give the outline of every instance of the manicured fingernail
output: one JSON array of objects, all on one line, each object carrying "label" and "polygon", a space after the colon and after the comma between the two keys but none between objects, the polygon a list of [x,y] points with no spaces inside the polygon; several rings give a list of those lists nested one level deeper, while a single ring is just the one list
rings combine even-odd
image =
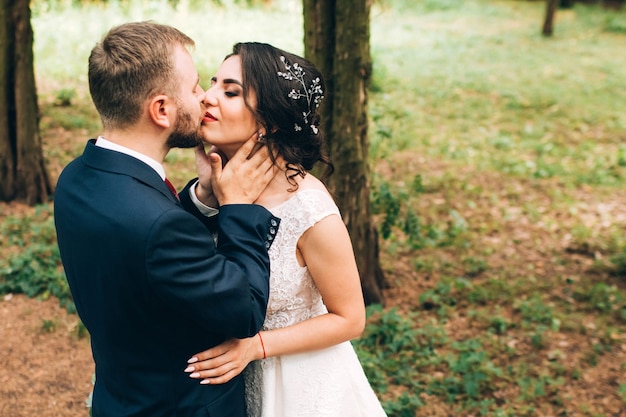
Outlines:
[{"label": "manicured fingernail", "polygon": [[186,362],[190,363],[194,363],[198,361],[198,358],[197,357],[193,357],[191,358]]},{"label": "manicured fingernail", "polygon": [[201,375],[197,372],[195,372],[191,374],[190,373],[189,377],[193,378],[197,378]]},{"label": "manicured fingernail", "polygon": [[195,370],[195,367],[191,366],[189,366],[183,371],[186,372],[190,372]]},{"label": "manicured fingernail", "polygon": [[201,381],[200,380],[200,384],[205,384],[203,385],[210,384],[210,380],[206,379],[205,379]]}]

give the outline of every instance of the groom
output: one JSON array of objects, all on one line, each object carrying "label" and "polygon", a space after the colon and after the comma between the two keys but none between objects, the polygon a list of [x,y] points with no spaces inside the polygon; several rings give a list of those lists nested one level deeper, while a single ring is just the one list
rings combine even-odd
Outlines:
[{"label": "groom", "polygon": [[[269,261],[267,249],[280,220],[253,202],[275,173],[265,148],[248,156],[255,144],[252,139],[223,167],[217,154],[204,155],[199,134],[205,93],[199,85],[198,75],[187,48],[193,46],[193,40],[171,27],[143,21],[114,27],[93,49],[89,59],[89,83],[91,96],[103,122],[103,135],[88,142],[82,156],[69,164],[60,175],[55,194],[55,222],[62,261],[78,313],[90,334],[96,372],[92,416],[205,417],[245,417],[244,387],[241,377],[223,385],[200,385],[185,374],[186,361],[191,355],[230,338],[254,336],[263,324],[268,297]],[[171,147],[196,147],[202,175],[200,182],[191,181],[179,196],[169,186],[162,163]],[[221,204],[217,217],[204,205]],[[219,239],[216,248],[211,229],[216,229]]]}]

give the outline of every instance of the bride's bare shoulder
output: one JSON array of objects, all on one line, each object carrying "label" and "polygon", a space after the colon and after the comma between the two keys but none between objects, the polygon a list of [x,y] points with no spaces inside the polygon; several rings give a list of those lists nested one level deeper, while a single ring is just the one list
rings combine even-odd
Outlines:
[{"label": "bride's bare shoulder", "polygon": [[310,189],[322,191],[330,195],[330,194],[326,186],[316,177],[309,173],[299,182],[299,190],[310,190]]}]

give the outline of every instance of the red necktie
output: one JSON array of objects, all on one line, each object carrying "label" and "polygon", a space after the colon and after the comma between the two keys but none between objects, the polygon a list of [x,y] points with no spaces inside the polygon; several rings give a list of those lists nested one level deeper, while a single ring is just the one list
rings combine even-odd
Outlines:
[{"label": "red necktie", "polygon": [[166,177],[164,181],[169,189],[176,198],[177,200],[181,200],[180,199],[176,190],[172,183],[171,183]]}]

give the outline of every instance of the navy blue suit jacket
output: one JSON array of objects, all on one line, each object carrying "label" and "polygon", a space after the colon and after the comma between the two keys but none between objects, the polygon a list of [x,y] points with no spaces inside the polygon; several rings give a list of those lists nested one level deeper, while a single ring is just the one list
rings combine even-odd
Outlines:
[{"label": "navy blue suit jacket", "polygon": [[224,385],[201,385],[184,372],[188,357],[232,337],[243,338],[256,334],[264,320],[269,292],[269,262],[267,246],[280,221],[259,205],[224,205],[214,223],[219,237],[217,248],[209,228],[210,222],[196,210],[184,190],[181,194],[182,203],[175,198],[157,173],[143,162],[128,155],[94,146],[93,140],[88,142],[83,154],[64,169],[58,181],[54,202],[55,223],[62,261],[78,313],[90,334],[96,373],[92,411],[94,417],[166,416],[171,417],[202,416],[245,417],[243,378],[238,377]]}]

